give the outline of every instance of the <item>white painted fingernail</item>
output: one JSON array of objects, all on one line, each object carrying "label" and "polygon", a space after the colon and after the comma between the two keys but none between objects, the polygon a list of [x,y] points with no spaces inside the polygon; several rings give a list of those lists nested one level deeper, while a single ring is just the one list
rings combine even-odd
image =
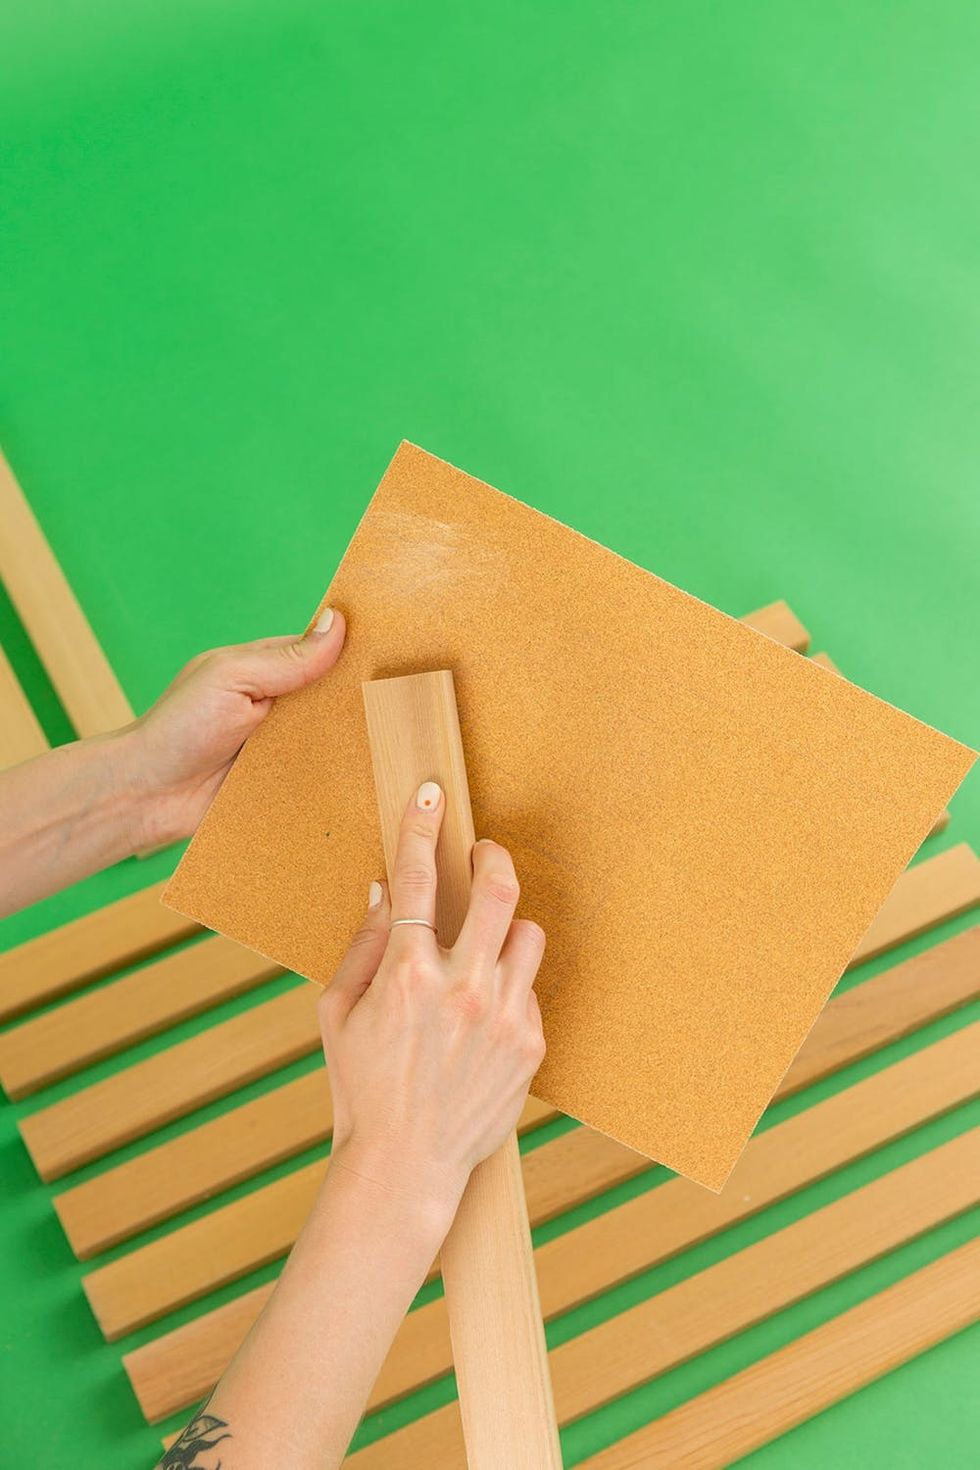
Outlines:
[{"label": "white painted fingernail", "polygon": [[368,905],[369,909],[373,910],[379,907],[383,899],[383,889],[381,884],[377,881],[372,880],[370,884],[369,889],[369,898]]},{"label": "white painted fingernail", "polygon": [[426,781],[419,787],[416,798],[417,807],[421,810],[429,811],[435,809],[438,805],[442,794],[440,786],[436,782]]},{"label": "white painted fingernail", "polygon": [[312,631],[319,634],[324,634],[328,632],[332,625],[334,618],[334,610],[331,608],[326,608],[320,614],[316,622]]}]

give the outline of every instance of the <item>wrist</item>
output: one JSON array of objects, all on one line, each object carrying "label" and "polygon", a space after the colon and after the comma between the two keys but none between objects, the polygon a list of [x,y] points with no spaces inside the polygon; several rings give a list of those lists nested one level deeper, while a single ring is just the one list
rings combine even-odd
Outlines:
[{"label": "wrist", "polygon": [[394,1158],[391,1150],[358,1142],[352,1138],[332,1150],[327,1186],[363,1197],[373,1210],[390,1211],[397,1218],[400,1229],[414,1228],[424,1236],[430,1236],[437,1250],[451,1226],[466,1183],[465,1173],[401,1156]]},{"label": "wrist", "polygon": [[168,846],[184,834],[171,829],[173,824],[168,819],[169,802],[167,790],[149,777],[151,763],[146,752],[141,722],[137,720],[133,724],[115,732],[108,738],[112,743],[111,757],[116,772],[118,787],[125,805],[133,853],[143,853]]}]

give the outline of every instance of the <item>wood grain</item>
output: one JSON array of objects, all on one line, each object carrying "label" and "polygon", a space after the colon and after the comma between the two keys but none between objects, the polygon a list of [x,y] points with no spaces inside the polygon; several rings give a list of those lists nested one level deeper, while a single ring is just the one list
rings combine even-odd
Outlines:
[{"label": "wood grain", "polygon": [[77,733],[82,737],[102,733],[129,724],[135,715],[5,458],[0,453],[0,575],[23,624]]},{"label": "wood grain", "polygon": [[[311,997],[304,1020],[302,1002],[270,1001],[120,1072],[20,1121],[20,1131],[42,1179],[52,1180],[247,1082],[320,1047],[315,1012],[316,987],[308,987]],[[918,863],[901,876],[853,961],[853,966],[980,902],[980,863],[965,843]]]},{"label": "wood grain", "polygon": [[49,748],[46,736],[3,649],[0,647],[0,770],[18,764],[44,752]]},{"label": "wood grain", "polygon": [[[980,1130],[975,1128],[567,1342],[550,1353],[556,1407],[561,1424],[569,1423],[788,1307],[971,1208],[980,1200]],[[412,1423],[347,1458],[352,1470],[430,1470],[466,1470],[457,1405],[453,1403]]]},{"label": "wood grain", "polygon": [[19,1121],[21,1134],[42,1179],[54,1179],[275,1069],[319,1049],[320,1042],[316,1014],[318,989],[300,981],[294,988],[129,1067]]},{"label": "wood grain", "polygon": [[[669,1181],[538,1249],[536,1259],[543,1312],[550,1316],[712,1235],[974,1096],[980,1083],[978,1026],[974,1026],[879,1072],[751,1140],[727,1189],[717,1196],[681,1180]],[[264,1285],[131,1352],[123,1360],[145,1415],[153,1422],[203,1396],[217,1380],[273,1289]],[[371,1398],[375,1406],[405,1391],[406,1381],[424,1382],[445,1372],[448,1359],[448,1326],[441,1303],[413,1311],[405,1321]],[[525,1158],[526,1168],[547,1144]]]},{"label": "wood grain", "polygon": [[20,1024],[0,1035],[0,1082],[9,1097],[16,1100],[245,991],[283,972],[278,966],[222,936],[211,936]]},{"label": "wood grain", "polygon": [[580,1464],[584,1470],[722,1470],[980,1319],[980,1240],[973,1240],[792,1342]]},{"label": "wood grain", "polygon": [[[325,1071],[321,1070],[275,1089],[56,1196],[54,1204],[75,1254],[83,1260],[325,1139],[331,1131],[330,1096]],[[973,928],[835,997],[824,1010],[777,1092],[777,1098],[788,1096],[980,995],[980,929]],[[520,1128],[533,1127],[555,1116],[551,1106],[529,1098]]]},{"label": "wood grain", "polygon": [[[502,1463],[520,1470],[562,1470],[517,1137],[513,1132],[497,1151],[474,1168],[442,1248],[442,1267],[468,1463],[472,1470],[498,1470]],[[423,781],[436,779],[443,788],[445,804],[437,851],[436,927],[442,945],[453,945],[469,909],[475,836],[452,673],[441,671],[364,682],[363,694],[388,878],[393,880],[402,816]]]},{"label": "wood grain", "polygon": [[0,1021],[9,1020],[202,932],[199,925],[161,905],[162,881],[132,894],[12,948],[0,956]]}]

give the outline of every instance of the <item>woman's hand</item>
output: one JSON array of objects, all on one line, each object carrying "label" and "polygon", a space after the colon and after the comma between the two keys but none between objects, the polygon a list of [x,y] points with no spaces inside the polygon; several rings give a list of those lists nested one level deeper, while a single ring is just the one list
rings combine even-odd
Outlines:
[{"label": "woman's hand", "polygon": [[390,927],[392,918],[421,918],[434,923],[436,886],[435,847],[446,804],[439,786],[427,781],[403,815],[390,898],[383,884],[372,884],[371,908],[320,1003],[321,1026],[334,1106],[333,1162],[385,1188],[445,1212],[447,1229],[473,1166],[499,1148],[518,1121],[530,1082],[544,1055],[541,1017],[533,984],[544,950],[544,933],[535,922],[513,919],[519,891],[511,857],[501,845],[481,840],[473,850],[473,885],[468,913],[453,949],[441,948],[433,931],[419,924]]},{"label": "woman's hand", "polygon": [[142,824],[141,845],[148,848],[164,845],[190,835],[195,830],[240,749],[266,715],[274,697],[300,689],[321,677],[336,663],[345,639],[344,616],[326,609],[309,637],[277,637],[208,651],[191,660],[150,709],[119,736],[124,775],[137,795]]}]

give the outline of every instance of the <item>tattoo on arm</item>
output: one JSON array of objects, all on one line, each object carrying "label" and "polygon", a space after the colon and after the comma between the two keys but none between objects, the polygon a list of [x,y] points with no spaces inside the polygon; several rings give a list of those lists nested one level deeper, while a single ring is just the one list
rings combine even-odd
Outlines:
[{"label": "tattoo on arm", "polygon": [[227,1422],[206,1412],[210,1398],[195,1415],[176,1441],[164,1454],[157,1466],[157,1470],[221,1470],[221,1460],[212,1463],[210,1459],[206,1463],[198,1460],[200,1454],[209,1452],[224,1440],[231,1437]]}]

